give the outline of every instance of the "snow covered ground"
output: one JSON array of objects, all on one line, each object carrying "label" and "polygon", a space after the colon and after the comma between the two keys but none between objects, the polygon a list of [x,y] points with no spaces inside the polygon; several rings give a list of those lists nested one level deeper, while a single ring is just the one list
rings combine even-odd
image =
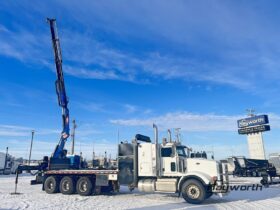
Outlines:
[{"label": "snow covered ground", "polygon": [[[19,180],[18,191],[22,194],[18,195],[11,195],[10,193],[14,191],[14,176],[0,176],[0,209],[103,209],[138,209],[142,210],[155,209],[174,209],[178,210],[187,209],[267,209],[280,209],[280,185],[274,185],[267,188],[263,188],[262,191],[233,191],[228,196],[221,198],[217,196],[213,196],[201,205],[194,205],[186,203],[182,198],[178,198],[177,196],[168,194],[146,194],[138,192],[131,193],[125,188],[121,188],[121,192],[116,195],[104,195],[85,197],[77,195],[47,194],[41,190],[41,185],[36,185],[32,186],[29,184],[32,177],[21,175]],[[257,183],[259,179],[253,178],[234,178],[231,182],[237,184],[244,183],[248,184],[253,183]]]}]

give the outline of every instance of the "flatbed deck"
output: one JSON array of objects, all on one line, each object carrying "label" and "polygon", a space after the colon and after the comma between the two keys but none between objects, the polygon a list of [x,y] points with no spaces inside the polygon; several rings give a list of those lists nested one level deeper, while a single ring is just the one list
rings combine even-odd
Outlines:
[{"label": "flatbed deck", "polygon": [[79,170],[75,170],[71,169],[71,170],[66,169],[64,170],[50,170],[45,172],[46,175],[57,174],[55,175],[70,174],[90,174],[88,175],[93,174],[118,174],[118,170],[105,170],[91,169]]}]

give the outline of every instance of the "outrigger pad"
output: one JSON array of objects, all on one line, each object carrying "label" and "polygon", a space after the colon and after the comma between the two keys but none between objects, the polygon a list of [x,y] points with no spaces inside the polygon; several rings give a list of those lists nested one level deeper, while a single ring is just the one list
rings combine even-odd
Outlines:
[{"label": "outrigger pad", "polygon": [[21,195],[23,193],[14,192],[12,193],[9,194],[11,195]]}]

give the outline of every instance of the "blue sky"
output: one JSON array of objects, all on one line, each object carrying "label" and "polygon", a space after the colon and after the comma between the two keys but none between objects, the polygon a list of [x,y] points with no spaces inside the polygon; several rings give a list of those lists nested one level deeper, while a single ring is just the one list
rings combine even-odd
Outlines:
[{"label": "blue sky", "polygon": [[254,108],[259,114],[269,113],[271,124],[271,131],[264,134],[266,152],[280,152],[279,139],[280,120],[279,73],[280,38],[278,1],[145,1],[97,1],[81,0],[77,2],[62,0],[45,2],[41,1],[34,2],[22,0],[0,2],[0,123],[0,151],[4,151],[7,145],[13,155],[27,157],[32,129],[36,130],[33,157],[40,158],[45,155],[50,155],[59,139],[61,128],[61,111],[57,104],[54,83],[56,78],[48,24],[45,21],[47,16],[57,18],[58,30],[62,49],[63,65],[71,118],[77,120],[77,153],[81,150],[87,158],[91,157],[93,146],[97,154],[103,154],[105,150],[114,155],[117,147],[117,134],[119,129],[121,140],[131,140],[137,132],[152,136],[152,122],[157,123],[160,129],[160,138],[165,137],[167,128],[181,127],[184,143],[191,146],[196,150],[214,150],[216,157],[221,158],[234,154],[239,155],[248,155],[246,137],[237,135],[236,119],[246,116],[245,109]]}]

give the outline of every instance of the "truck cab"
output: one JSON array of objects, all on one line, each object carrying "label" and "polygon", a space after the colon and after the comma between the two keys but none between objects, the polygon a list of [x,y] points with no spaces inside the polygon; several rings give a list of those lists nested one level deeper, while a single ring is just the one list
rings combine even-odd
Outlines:
[{"label": "truck cab", "polygon": [[217,161],[200,158],[190,158],[189,148],[176,141],[168,141],[164,140],[161,144],[158,143],[157,136],[157,128],[155,128],[155,142],[152,142],[149,137],[137,134],[132,143],[121,143],[119,146],[119,155],[118,159],[119,163],[119,181],[121,185],[127,185],[131,190],[137,187],[139,191],[148,192],[158,192],[177,193],[183,197],[187,202],[196,204],[201,203],[206,199],[215,194],[223,195],[227,193],[228,185],[228,177],[227,168]]},{"label": "truck cab", "polygon": [[188,156],[187,157],[186,151],[185,151],[187,147],[174,142],[175,143],[168,143],[164,145],[161,145],[160,152],[162,164],[162,175],[165,176],[179,176],[186,172],[186,163],[185,161]]}]

